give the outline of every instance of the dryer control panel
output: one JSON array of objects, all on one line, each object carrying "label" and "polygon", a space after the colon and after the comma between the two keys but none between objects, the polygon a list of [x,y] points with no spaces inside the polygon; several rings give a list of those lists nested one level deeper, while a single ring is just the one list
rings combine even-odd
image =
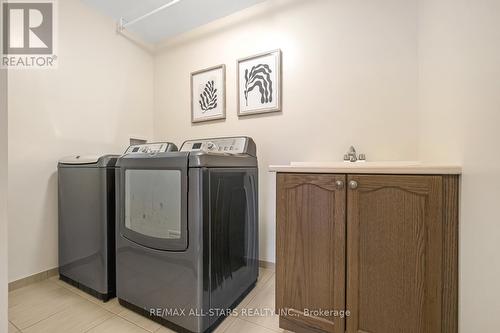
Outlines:
[{"label": "dryer control panel", "polygon": [[177,151],[177,147],[173,143],[165,142],[162,142],[158,143],[149,143],[137,145],[133,145],[129,147],[125,153],[126,154],[140,153],[145,154],[154,154],[167,152],[172,151]]},{"label": "dryer control panel", "polygon": [[247,137],[233,137],[231,138],[215,138],[211,139],[191,140],[184,142],[181,148],[180,152],[194,152],[199,151],[211,153],[232,154],[252,154],[248,150],[249,145],[248,143],[251,139]]}]

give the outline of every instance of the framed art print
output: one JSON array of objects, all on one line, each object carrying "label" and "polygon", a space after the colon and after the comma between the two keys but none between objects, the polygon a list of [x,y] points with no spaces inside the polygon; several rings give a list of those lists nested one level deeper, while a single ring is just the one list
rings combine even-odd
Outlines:
[{"label": "framed art print", "polygon": [[282,95],[281,78],[281,49],[238,60],[237,65],[237,71],[238,75],[237,82],[238,106],[238,115],[242,116],[254,114],[281,111],[281,99]]},{"label": "framed art print", "polygon": [[221,119],[225,119],[226,115],[225,76],[225,64],[198,71],[191,74],[191,117],[192,123]]}]

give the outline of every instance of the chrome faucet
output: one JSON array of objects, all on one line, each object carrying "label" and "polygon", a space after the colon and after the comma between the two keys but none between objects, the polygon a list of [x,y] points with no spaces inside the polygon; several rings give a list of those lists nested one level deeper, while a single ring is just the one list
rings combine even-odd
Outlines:
[{"label": "chrome faucet", "polygon": [[346,162],[350,162],[365,161],[366,159],[366,158],[365,154],[359,154],[359,156],[358,156],[355,148],[353,147],[355,146],[351,146],[348,151],[344,156],[344,161]]}]

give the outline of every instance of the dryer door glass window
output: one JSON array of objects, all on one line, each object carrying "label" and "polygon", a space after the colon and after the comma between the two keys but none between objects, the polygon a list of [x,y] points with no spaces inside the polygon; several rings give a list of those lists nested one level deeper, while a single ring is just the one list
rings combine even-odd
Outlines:
[{"label": "dryer door glass window", "polygon": [[181,239],[181,172],[178,170],[145,170],[127,169],[125,175],[125,227],[139,234],[155,238],[168,239]]}]

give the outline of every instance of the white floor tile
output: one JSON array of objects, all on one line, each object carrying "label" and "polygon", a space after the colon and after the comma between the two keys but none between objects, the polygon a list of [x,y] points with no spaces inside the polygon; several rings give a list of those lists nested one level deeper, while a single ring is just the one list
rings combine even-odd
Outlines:
[{"label": "white floor tile", "polygon": [[149,332],[128,321],[118,316],[115,316],[105,321],[87,332],[91,333],[146,333]]},{"label": "white floor tile", "polygon": [[162,326],[146,317],[127,309],[125,309],[125,310],[119,313],[119,316],[137,325],[150,332],[154,332]]},{"label": "white floor tile", "polygon": [[226,331],[232,324],[236,319],[236,317],[230,316],[226,318],[225,318],[223,322],[219,324],[219,326],[215,329],[214,333],[222,333]]},{"label": "white floor tile", "polygon": [[175,333],[175,331],[169,329],[163,326],[161,326],[158,330],[153,333]]},{"label": "white floor tile", "polygon": [[266,283],[274,274],[274,270],[266,268],[260,268],[259,271],[258,283]]},{"label": "white floor tile", "polygon": [[[161,333],[173,333],[174,331],[162,326],[151,320],[121,306],[116,298],[105,303],[71,285],[59,280],[57,276],[48,280],[27,286],[9,293],[9,320],[10,320],[8,333],[19,333],[17,327],[27,333],[39,333],[48,332],[52,333],[81,332],[106,333],[144,333],[148,332]],[[252,333],[283,332],[279,328],[276,316],[270,315],[266,317],[253,316],[239,317],[232,316],[225,319],[216,329],[215,333]],[[274,309],[274,286],[275,275],[272,269],[261,268],[256,286],[238,306],[237,311],[241,312],[243,308],[254,309]]]},{"label": "white floor tile", "polygon": [[81,302],[76,303],[69,306],[60,312],[28,328],[23,330],[23,333],[56,333],[79,332],[84,332],[98,325],[114,315],[110,312],[105,310],[97,305],[82,298]]},{"label": "white floor tile", "polygon": [[13,324],[9,322],[8,325],[8,333],[18,333],[19,331]]},{"label": "white floor tile", "polygon": [[13,291],[9,295],[9,320],[17,327],[22,330],[39,322],[79,302],[82,302],[82,298],[61,287],[58,286],[49,281],[44,281]]},{"label": "white floor tile", "polygon": [[113,313],[118,314],[126,309],[120,305],[117,298],[112,299],[107,302],[103,302],[103,301],[65,282],[58,279],[58,277],[52,277],[50,280],[60,286],[65,288],[70,291],[96,304]]},{"label": "white floor tile", "polygon": [[274,314],[275,306],[275,282],[272,278],[257,294],[253,299],[246,307],[248,310],[246,314],[240,316],[239,318],[277,331],[282,331],[279,327],[279,317]]},{"label": "white floor tile", "polygon": [[244,320],[239,319],[235,319],[235,320],[232,324],[224,333],[275,333],[275,331],[266,328]]}]

